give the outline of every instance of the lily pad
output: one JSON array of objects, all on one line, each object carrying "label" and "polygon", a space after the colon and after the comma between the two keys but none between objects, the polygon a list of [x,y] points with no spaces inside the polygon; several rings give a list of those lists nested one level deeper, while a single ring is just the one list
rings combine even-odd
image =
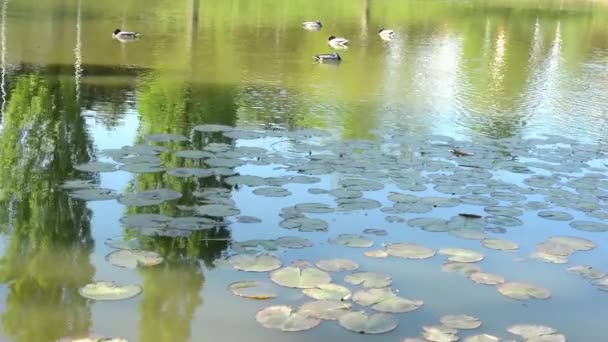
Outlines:
[{"label": "lily pad", "polygon": [[500,275],[496,274],[480,272],[470,273],[469,278],[475,282],[481,284],[492,285],[496,285],[503,284],[505,281],[504,277]]},{"label": "lily pad", "polygon": [[568,258],[565,256],[551,254],[539,251],[536,252],[531,254],[532,258],[540,260],[544,262],[551,263],[560,264],[564,264],[568,262]]},{"label": "lily pad", "polygon": [[108,262],[115,266],[129,268],[135,268],[138,266],[143,266],[145,267],[158,265],[163,263],[164,259],[161,255],[155,252],[150,251],[136,250],[126,250],[124,249],[122,250],[115,251],[107,255],[105,258]]},{"label": "lily pad", "polygon": [[126,164],[119,167],[120,170],[129,172],[134,173],[157,173],[164,172],[166,169],[159,164],[155,163],[133,163],[131,164]]},{"label": "lily pad", "polygon": [[442,265],[442,270],[446,272],[453,272],[460,273],[466,275],[470,275],[474,273],[479,272],[481,271],[480,267],[476,265],[471,263],[451,262],[447,262]]},{"label": "lily pad", "polygon": [[546,241],[552,244],[557,244],[566,246],[576,251],[586,251],[594,249],[596,245],[593,241],[586,239],[577,237],[565,236],[555,236],[550,238]]},{"label": "lily pad", "polygon": [[180,217],[172,219],[170,222],[166,223],[168,227],[173,229],[188,230],[193,230],[191,231],[199,230],[203,230],[212,229],[217,227],[217,222],[214,221],[208,218],[200,217]]},{"label": "lily pad", "polygon": [[275,187],[265,187],[263,188],[256,188],[253,192],[255,195],[267,197],[283,197],[290,196],[291,192],[288,190],[283,188]]},{"label": "lily pad", "polygon": [[330,242],[341,245],[349,247],[360,248],[365,248],[373,246],[374,242],[360,235],[352,234],[340,234],[335,239],[331,239]]},{"label": "lily pad", "polygon": [[363,194],[362,192],[357,190],[337,189],[334,189],[326,192],[328,194],[339,199],[351,199],[360,198],[364,195]]},{"label": "lily pad", "polygon": [[79,288],[79,294],[86,298],[96,300],[121,300],[131,298],[136,296],[142,292],[142,288],[137,285],[119,285],[113,282],[103,281],[96,281],[98,282],[91,283]]},{"label": "lily pad", "polygon": [[150,134],[145,136],[144,139],[149,142],[181,142],[186,141],[189,139],[183,135],[179,134],[160,133],[162,134]]},{"label": "lily pad", "polygon": [[116,164],[109,163],[105,162],[91,162],[89,163],[81,164],[74,166],[74,169],[85,172],[111,172],[116,171]]},{"label": "lily pad", "polygon": [[136,194],[136,196],[145,200],[155,200],[170,201],[179,199],[183,196],[181,193],[170,189],[164,189],[157,189],[147,190]]},{"label": "lily pad", "polygon": [[348,275],[344,278],[345,282],[355,285],[360,285],[365,288],[382,288],[388,286],[392,283],[392,279],[388,276],[382,273],[370,272],[358,272]]},{"label": "lily pad", "polygon": [[455,229],[448,231],[449,234],[458,238],[469,240],[483,240],[487,238],[487,234],[484,231],[472,229]]},{"label": "lily pad", "polygon": [[369,315],[363,311],[358,311],[356,312],[352,312],[342,315],[338,320],[339,325],[348,330],[362,334],[382,334],[394,330],[397,326],[397,322],[391,314],[379,313]]},{"label": "lily pad", "polygon": [[515,217],[509,216],[488,216],[484,218],[487,223],[488,223],[506,227],[512,227],[519,226],[523,224],[523,221]]},{"label": "lily pad", "polygon": [[326,320],[336,320],[343,315],[349,312],[352,305],[348,303],[341,301],[319,300],[318,301],[314,301],[303,304],[299,309],[299,312],[315,318]]},{"label": "lily pad", "polygon": [[381,190],[385,187],[382,183],[367,179],[343,179],[340,183],[342,187],[343,187],[349,190],[362,191],[376,191]]},{"label": "lily pad", "polygon": [[328,227],[328,223],[320,219],[316,219],[304,217],[294,217],[283,220],[279,224],[280,226],[287,229],[297,229],[303,232],[326,231]]},{"label": "lily pad", "polygon": [[438,251],[438,253],[444,255],[448,255],[448,261],[467,263],[472,263],[480,261],[484,258],[482,254],[478,252],[471,250],[459,248],[443,248]]},{"label": "lily pad", "polygon": [[113,238],[109,238],[103,243],[107,246],[111,248],[118,249],[133,250],[142,248],[140,243],[139,240],[134,239],[130,240],[125,240],[124,237],[120,236],[118,237]]},{"label": "lily pad", "polygon": [[431,326],[423,326],[423,331],[422,335],[426,340],[436,342],[451,342],[458,341],[459,337],[457,336],[458,330],[441,325],[435,325]]},{"label": "lily pad", "polygon": [[585,265],[578,265],[576,266],[572,266],[567,268],[568,272],[574,273],[586,278],[593,279],[597,279],[605,277],[607,274],[591,266]]},{"label": "lily pad", "polygon": [[193,130],[200,132],[206,133],[221,132],[226,132],[234,130],[234,127],[224,125],[214,124],[206,124],[202,125],[198,125],[193,127]]},{"label": "lily pad", "polygon": [[308,330],[313,328],[320,324],[320,320],[298,311],[294,311],[290,306],[271,306],[263,309],[256,314],[256,319],[260,324],[266,328],[279,330],[289,332]]},{"label": "lily pad", "polygon": [[568,221],[573,220],[574,217],[570,214],[565,212],[553,211],[541,211],[537,213],[539,217],[544,218],[549,220],[560,221]]},{"label": "lily pad", "polygon": [[264,255],[256,256],[245,254],[232,256],[228,259],[229,263],[236,269],[244,271],[253,272],[266,272],[271,271],[277,269],[282,265],[281,261],[277,258],[273,256]]},{"label": "lily pad", "polygon": [[411,300],[397,296],[389,288],[372,288],[365,290],[361,290],[353,294],[352,300],[358,304],[364,306],[368,306],[377,311],[391,313],[404,313],[414,311],[423,305],[423,302],[419,300]]},{"label": "lily pad", "polygon": [[593,281],[593,285],[598,286],[600,290],[607,291],[608,291],[608,277],[604,277],[604,278],[597,279]]},{"label": "lily pad", "polygon": [[82,200],[87,201],[102,201],[116,199],[120,196],[117,192],[111,189],[99,188],[92,188],[90,189],[81,189],[73,191],[70,194],[71,197]]},{"label": "lily pad", "polygon": [[285,237],[280,237],[275,240],[276,243],[279,247],[296,249],[311,247],[313,244],[309,239],[301,238],[302,237],[288,236],[283,236]]},{"label": "lily pad", "polygon": [[240,210],[235,208],[231,206],[219,204],[205,204],[207,205],[202,205],[197,208],[197,213],[200,215],[214,217],[222,217],[235,216],[240,214]]},{"label": "lily pad", "polygon": [[481,322],[479,318],[463,314],[459,314],[457,315],[447,315],[440,318],[440,322],[445,326],[456,329],[475,329],[481,327]]},{"label": "lily pad", "polygon": [[308,288],[314,288],[322,284],[329,284],[331,281],[331,276],[326,272],[310,267],[301,267],[289,266],[273,271],[270,275],[270,277],[273,282],[286,287],[307,289]]},{"label": "lily pad", "polygon": [[338,258],[334,259],[329,259],[321,260],[317,261],[316,266],[322,270],[329,272],[352,271],[358,269],[359,265],[355,262],[349,259]]},{"label": "lily pad", "polygon": [[510,298],[520,300],[527,300],[532,298],[543,299],[548,299],[551,295],[550,291],[542,287],[535,285],[527,283],[519,282],[506,282],[508,283],[501,284],[497,286],[498,291],[503,295]]},{"label": "lily pad", "polygon": [[608,224],[603,223],[594,221],[576,220],[578,221],[574,221],[570,222],[570,226],[574,228],[582,231],[591,232],[608,232]]},{"label": "lily pad", "polygon": [[369,229],[364,229],[362,232],[365,234],[373,235],[378,236],[384,236],[388,235],[388,232],[386,230],[382,229],[372,228],[367,228]]},{"label": "lily pad", "polygon": [[447,221],[441,219],[433,218],[415,218],[411,219],[407,222],[409,226],[413,227],[417,227],[429,232],[446,232],[450,230]]},{"label": "lily pad", "polygon": [[167,225],[173,218],[165,215],[159,214],[131,214],[121,218],[120,220],[124,225],[136,228],[165,228]]},{"label": "lily pad", "polygon": [[481,242],[482,246],[483,246],[490,249],[501,250],[516,250],[520,247],[517,243],[506,240],[496,239],[486,239]]},{"label": "lily pad", "polygon": [[175,156],[182,158],[199,160],[198,159],[210,158],[214,157],[214,154],[206,151],[192,150],[183,150],[175,152]]},{"label": "lily pad", "polygon": [[325,204],[319,203],[303,203],[295,206],[295,210],[302,213],[330,213],[334,211],[334,209],[329,206]]},{"label": "lily pad", "polygon": [[192,168],[174,168],[167,170],[167,174],[174,177],[183,178],[187,178],[191,177],[202,178],[209,177],[213,175],[212,169]]},{"label": "lily pad", "polygon": [[165,201],[161,200],[152,200],[139,198],[137,195],[133,194],[129,194],[127,195],[123,195],[119,197],[117,201],[122,204],[128,206],[138,207],[159,205]]},{"label": "lily pad", "polygon": [[480,334],[471,336],[465,338],[464,342],[498,342],[502,341],[500,338],[492,335],[486,334]]},{"label": "lily pad", "polygon": [[348,300],[351,296],[351,291],[347,288],[339,285],[333,284],[319,284],[314,288],[310,288],[302,290],[304,294],[312,298],[319,300],[328,300],[337,301]]},{"label": "lily pad", "polygon": [[515,335],[523,336],[526,339],[534,338],[545,335],[551,335],[557,333],[557,330],[551,327],[542,325],[522,324],[516,324],[518,325],[513,325],[507,328],[507,331]]},{"label": "lily pad", "polygon": [[238,223],[249,224],[261,223],[262,221],[261,219],[256,217],[250,216],[239,216],[237,217],[236,218]]},{"label": "lily pad", "polygon": [[519,216],[523,215],[523,211],[520,210],[516,208],[504,206],[489,206],[484,209],[484,211],[491,215],[498,216]]},{"label": "lily pad", "polygon": [[239,281],[229,285],[228,288],[232,293],[238,296],[258,300],[263,300],[275,298],[277,295],[272,289],[271,284],[257,281]]},{"label": "lily pad", "polygon": [[94,181],[90,180],[82,180],[77,179],[73,180],[68,180],[63,183],[60,187],[63,189],[69,190],[86,189],[96,188],[97,186],[96,184],[92,183]]},{"label": "lily pad", "polygon": [[387,245],[386,250],[387,253],[392,256],[410,259],[425,259],[433,257],[436,254],[435,251],[429,248],[412,243],[393,243]]},{"label": "lily pad", "polygon": [[342,199],[338,199],[337,202],[338,208],[344,211],[368,210],[369,210],[381,207],[382,205],[381,203],[375,200],[366,198],[356,198],[352,199],[348,198],[344,198]]},{"label": "lily pad", "polygon": [[364,252],[364,255],[368,257],[375,258],[385,258],[389,256],[389,254],[384,250],[370,250],[372,251],[368,251]]}]

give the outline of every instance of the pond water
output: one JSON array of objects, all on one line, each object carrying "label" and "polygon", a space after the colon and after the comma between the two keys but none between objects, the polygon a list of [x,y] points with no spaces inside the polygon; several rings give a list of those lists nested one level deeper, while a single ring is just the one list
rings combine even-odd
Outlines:
[{"label": "pond water", "polygon": [[[608,286],[608,100],[608,6],[599,2],[527,1],[260,0],[184,1],[152,0],[108,1],[2,0],[0,11],[0,182],[0,341],[73,341],[90,335],[149,341],[398,341],[424,334],[434,341],[497,341],[468,337],[486,333],[508,341],[604,341]],[[360,314],[331,311],[340,320],[320,322],[297,308],[312,300],[301,289],[284,286],[314,287],[330,281],[354,293],[337,296],[348,312],[384,313],[376,326],[357,323]],[[444,315],[471,315],[481,320],[481,327],[449,333],[433,330]],[[311,56],[334,51],[326,43],[330,34],[351,39],[338,64],[317,64]],[[264,282],[266,301],[235,296],[227,286],[238,281]],[[133,286],[135,296],[120,300],[97,300],[97,295],[128,296],[117,288],[91,293],[86,285],[99,281]],[[378,272],[376,286],[392,290],[370,290],[351,280],[358,272]],[[111,38],[116,27],[142,32],[138,40],[124,43]],[[555,329],[532,333],[516,324],[546,325]],[[321,30],[303,30],[302,21],[322,20]],[[377,31],[384,27],[396,31],[393,40],[381,40]],[[318,271],[336,265],[318,261],[341,258],[343,270]],[[265,327],[270,313],[275,328],[308,330],[291,333]],[[478,284],[485,271],[496,285]],[[283,305],[295,310],[288,318],[284,309],[263,309]],[[455,325],[479,326],[476,320]]]}]

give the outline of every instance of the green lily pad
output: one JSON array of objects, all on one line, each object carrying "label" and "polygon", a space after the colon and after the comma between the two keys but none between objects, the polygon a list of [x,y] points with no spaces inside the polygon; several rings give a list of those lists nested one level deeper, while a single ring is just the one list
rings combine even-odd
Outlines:
[{"label": "green lily pad", "polygon": [[382,229],[373,228],[363,229],[362,233],[371,235],[380,236],[384,236],[388,235],[388,232],[386,230]]},{"label": "green lily pad", "polygon": [[192,230],[190,231],[213,229],[217,227],[216,222],[210,219],[202,217],[179,217],[173,219],[167,223],[168,228],[183,230]]},{"label": "green lily pad", "polygon": [[442,270],[446,272],[451,272],[460,273],[468,276],[474,273],[479,272],[481,271],[480,267],[476,265],[471,263],[451,262],[447,262],[442,265]]},{"label": "green lily pad", "polygon": [[542,325],[522,324],[516,324],[518,325],[513,325],[507,328],[507,331],[515,335],[523,336],[526,340],[536,338],[541,336],[548,335],[556,334],[557,330],[551,327]]},{"label": "green lily pad", "polygon": [[71,190],[86,189],[90,189],[95,188],[98,186],[96,184],[92,183],[92,180],[66,180],[61,186],[62,189]]},{"label": "green lily pad", "polygon": [[425,259],[433,257],[436,254],[435,251],[429,248],[412,243],[392,243],[387,245],[386,250],[387,253],[392,256],[410,259]]},{"label": "green lily pad", "polygon": [[280,237],[275,240],[277,246],[284,248],[298,249],[303,248],[311,247],[313,244],[309,239],[301,238],[302,237],[288,236],[283,236],[285,237]]},{"label": "green lily pad", "polygon": [[325,204],[319,203],[303,203],[295,206],[295,210],[302,213],[330,213],[334,211],[334,209],[329,206]]},{"label": "green lily pad", "polygon": [[565,256],[557,255],[546,253],[539,251],[536,252],[531,254],[532,258],[540,260],[544,262],[551,263],[560,264],[564,264],[568,262],[568,258]]},{"label": "green lily pad", "polygon": [[381,207],[382,205],[381,203],[375,200],[364,198],[341,198],[336,201],[338,208],[344,211],[368,210],[369,210]]},{"label": "green lily pad", "polygon": [[322,270],[329,272],[352,271],[358,269],[359,265],[355,262],[349,259],[338,258],[334,259],[330,259],[320,260],[316,262],[316,266]]},{"label": "green lily pad", "polygon": [[266,272],[271,271],[277,269],[282,265],[281,261],[277,258],[273,256],[265,255],[256,256],[245,254],[236,255],[229,258],[228,261],[235,269],[244,271],[253,272]]},{"label": "green lily pad", "polygon": [[478,195],[465,195],[460,197],[460,201],[465,204],[475,205],[482,206],[490,206],[497,205],[498,201],[495,199],[489,197]]},{"label": "green lily pad", "polygon": [[419,300],[411,300],[400,297],[395,294],[388,288],[371,288],[366,290],[361,290],[353,294],[352,300],[358,304],[364,306],[368,306],[377,311],[391,313],[404,313],[413,311],[419,308],[423,305],[423,302]]},{"label": "green lily pad", "polygon": [[[167,174],[174,177],[183,178],[195,177],[196,178],[204,178],[209,177],[213,175],[212,169],[194,168],[174,168],[167,170]],[[232,170],[231,173],[229,175],[233,174]]]},{"label": "green lily pad", "polygon": [[337,244],[349,247],[360,248],[365,248],[373,246],[374,242],[360,235],[352,234],[340,234],[334,239],[330,239],[331,243]]},{"label": "green lily pad", "polygon": [[347,288],[339,285],[333,284],[319,284],[314,288],[310,288],[302,290],[304,294],[312,298],[319,300],[328,300],[337,301],[348,300],[351,296],[351,291]]},{"label": "green lily pad", "polygon": [[355,285],[360,285],[365,288],[382,288],[388,286],[392,283],[392,279],[388,276],[384,274],[375,272],[358,272],[348,275],[344,278],[345,282]]},{"label": "green lily pad", "polygon": [[463,314],[459,314],[457,315],[447,315],[440,318],[440,322],[445,326],[456,329],[474,329],[479,328],[482,324],[479,318]]},{"label": "green lily pad", "polygon": [[500,338],[492,335],[486,334],[480,334],[476,335],[473,335],[466,338],[465,338],[464,342],[498,342],[502,341]]},{"label": "green lily pad", "polygon": [[[235,168],[244,165],[245,163],[244,161],[237,158],[219,158],[215,157],[215,158],[206,159],[204,162],[206,165],[212,168],[214,167],[221,168]],[[249,177],[258,177],[256,176],[242,176],[246,178],[240,179],[240,180],[245,182],[230,183],[228,184],[234,185],[239,184],[250,185],[245,183],[250,181],[254,179]],[[236,180],[232,179],[231,182]],[[250,186],[256,186],[255,184]],[[234,177],[239,177],[238,175]]]},{"label": "green lily pad", "polygon": [[600,290],[607,291],[608,291],[608,277],[604,277],[604,278],[597,279],[593,281],[593,285],[598,286]]},{"label": "green lily pad", "polygon": [[143,199],[134,194],[129,194],[127,195],[123,195],[118,198],[117,201],[123,205],[136,207],[151,206],[158,205],[164,202],[164,200],[156,199],[158,200],[148,199]]},{"label": "green lily pad", "polygon": [[238,223],[249,224],[261,223],[262,221],[261,219],[256,217],[250,216],[237,216],[236,219]]},{"label": "green lily pad", "polygon": [[121,300],[131,298],[136,296],[142,292],[142,288],[137,285],[119,285],[113,282],[103,281],[96,281],[98,282],[91,283],[79,288],[79,294],[86,298],[96,300]]},{"label": "green lily pad", "polygon": [[429,232],[446,232],[450,230],[450,227],[448,226],[448,222],[442,219],[432,218],[415,218],[411,219],[407,222],[409,226],[413,227],[417,227]]},{"label": "green lily pad", "polygon": [[526,200],[526,196],[520,194],[509,192],[493,192],[491,195],[492,198],[502,201],[506,201],[515,202],[522,201]]},{"label": "green lily pad", "polygon": [[163,263],[164,259],[161,255],[155,252],[150,251],[136,250],[129,250],[121,249],[108,254],[105,258],[108,262],[115,266],[129,268],[136,268],[137,266],[141,266],[145,267],[158,265]]},{"label": "green lily pad", "polygon": [[576,251],[586,251],[594,249],[596,245],[593,241],[586,239],[577,237],[565,236],[553,236],[546,241],[552,244],[564,245]]},{"label": "green lily pad", "polygon": [[605,277],[607,274],[591,266],[585,265],[578,265],[576,266],[572,266],[567,268],[567,271],[573,273],[578,274],[583,277],[591,279],[597,279]]},{"label": "green lily pad", "polygon": [[527,283],[519,282],[507,282],[497,286],[498,291],[503,295],[510,298],[520,300],[527,300],[532,298],[543,299],[549,299],[551,296],[551,292],[545,288],[535,285]]},{"label": "green lily pad", "polygon": [[113,238],[109,238],[103,243],[107,246],[111,248],[118,249],[133,250],[142,248],[140,243],[139,240],[134,239],[132,240],[125,240],[124,237],[120,236],[118,237]]},{"label": "green lily pad", "polygon": [[279,224],[280,226],[287,229],[297,229],[303,232],[326,231],[328,227],[328,223],[320,219],[315,219],[303,217],[294,217],[283,220]]},{"label": "green lily pad", "polygon": [[200,215],[214,217],[222,217],[235,216],[240,214],[240,210],[237,209],[231,206],[219,204],[205,204],[207,205],[202,205],[197,208],[197,213]]},{"label": "green lily pad", "polygon": [[74,166],[74,169],[85,172],[111,172],[116,171],[116,165],[111,163],[103,162],[91,162],[89,163],[81,164]]},{"label": "green lily pad", "polygon": [[435,207],[448,208],[455,207],[461,204],[460,200],[456,198],[440,197],[423,197],[421,200],[422,203]]},{"label": "green lily pad", "polygon": [[189,139],[183,135],[179,134],[175,134],[163,133],[161,134],[150,134],[145,136],[144,139],[149,142],[181,142],[186,141]]},{"label": "green lily pad", "polygon": [[198,125],[193,127],[192,129],[199,132],[209,133],[218,132],[226,132],[234,130],[234,127],[224,125],[214,124],[205,124],[201,125]]},{"label": "green lily pad", "polygon": [[329,284],[331,281],[331,276],[325,272],[314,268],[306,267],[299,267],[290,266],[273,271],[270,275],[270,277],[273,282],[286,287],[307,289],[305,288],[314,288],[322,284]]},{"label": "green lily pad", "polygon": [[294,311],[291,307],[282,305],[280,306],[271,306],[263,309],[256,314],[256,319],[260,324],[266,328],[289,332],[302,331],[311,329],[320,324],[320,320],[298,311]]},{"label": "green lily pad", "polygon": [[292,194],[289,190],[277,187],[266,187],[264,188],[258,188],[253,191],[254,194],[259,196],[270,197],[284,197],[289,196]]},{"label": "green lily pad", "polygon": [[299,309],[300,313],[308,315],[308,316],[324,320],[336,320],[343,315],[349,312],[352,305],[348,303],[341,301],[320,300],[314,301],[303,304]]},{"label": "green lily pad", "polygon": [[472,229],[453,229],[455,230],[451,230],[447,233],[458,238],[464,239],[467,240],[483,240],[487,238],[487,234],[483,231]]},{"label": "green lily pad", "polygon": [[99,188],[92,188],[90,189],[83,189],[72,191],[70,194],[71,197],[82,200],[87,201],[102,201],[116,199],[120,196],[117,192],[111,189]]},{"label": "green lily pad", "polygon": [[312,184],[317,183],[321,181],[321,179],[317,177],[298,175],[296,176],[291,176],[288,178],[291,183],[302,184]]},{"label": "green lily pad", "polygon": [[352,312],[342,315],[338,320],[339,325],[348,330],[362,334],[382,334],[394,330],[397,326],[397,322],[391,314],[379,313],[369,315],[363,311],[358,311],[356,312]]},{"label": "green lily pad", "polygon": [[308,193],[316,195],[327,194],[328,192],[327,190],[319,188],[311,188],[307,190]]},{"label": "green lily pad", "polygon": [[509,216],[488,216],[484,218],[487,223],[488,223],[500,226],[508,227],[512,227],[519,226],[523,224],[523,221],[515,217]]},{"label": "green lily pad", "polygon": [[119,167],[120,170],[133,173],[157,173],[164,172],[166,169],[159,164],[155,163],[134,163],[130,164],[126,164]]},{"label": "green lily pad", "polygon": [[413,195],[394,192],[392,192],[386,197],[391,201],[401,203],[415,203],[421,200],[419,197]]},{"label": "green lily pad", "polygon": [[263,300],[275,298],[277,296],[275,292],[272,288],[271,284],[263,282],[255,281],[241,281],[230,284],[227,288],[234,294],[241,297],[257,300]]},{"label": "green lily pad", "polygon": [[436,342],[451,342],[458,341],[459,337],[457,336],[458,330],[441,325],[435,325],[431,326],[423,326],[423,331],[422,335],[426,340]]},{"label": "green lily pad", "polygon": [[491,215],[498,216],[522,216],[524,212],[516,208],[504,206],[489,206],[485,208],[484,207],[484,211]]},{"label": "green lily pad", "polygon": [[113,157],[113,160],[121,164],[133,164],[146,163],[159,164],[161,163],[161,159],[156,155],[122,155],[118,157]]},{"label": "green lily pad", "polygon": [[385,187],[382,183],[367,179],[344,179],[340,181],[340,185],[345,188],[349,190],[362,191],[376,191],[381,190]]},{"label": "green lily pad", "polygon": [[515,250],[519,249],[519,245],[517,243],[506,240],[496,239],[485,239],[480,243],[485,247],[490,249],[501,250]]},{"label": "green lily pad", "polygon": [[179,192],[169,189],[160,188],[162,189],[157,189],[147,190],[136,194],[136,196],[142,199],[147,200],[155,200],[170,201],[180,199],[183,195]]},{"label": "green lily pad", "polygon": [[326,192],[328,194],[339,199],[353,199],[360,198],[364,195],[363,194],[362,192],[357,190],[339,189],[334,189]]},{"label": "green lily pad", "polygon": [[472,263],[480,261],[484,258],[482,254],[478,252],[471,250],[459,248],[443,248],[438,251],[438,253],[444,255],[448,255],[448,261],[467,263]]},{"label": "green lily pad", "polygon": [[165,228],[167,225],[173,218],[165,215],[159,214],[131,214],[121,218],[120,222],[127,226],[138,228]]},{"label": "green lily pad", "polygon": [[182,158],[199,160],[198,159],[210,158],[214,157],[214,154],[206,151],[192,150],[183,150],[175,152],[175,156]]},{"label": "green lily pad", "polygon": [[608,230],[608,224],[603,223],[594,221],[577,220],[575,221],[570,222],[570,226],[574,228],[582,231],[591,232],[607,232]]},{"label": "green lily pad", "polygon": [[418,214],[426,213],[432,211],[433,207],[431,205],[420,202],[414,203],[397,203],[392,207],[386,207],[381,209],[382,212],[391,214],[414,213],[420,213]]},{"label": "green lily pad", "polygon": [[500,275],[496,274],[480,272],[477,272],[469,274],[469,278],[475,282],[480,284],[493,285],[503,284],[505,281],[504,277]]},{"label": "green lily pad", "polygon": [[553,211],[541,211],[537,213],[539,217],[544,218],[549,220],[560,221],[569,221],[574,219],[574,217],[570,214],[565,212]]},{"label": "green lily pad", "polygon": [[372,251],[368,251],[364,252],[364,255],[368,257],[382,259],[380,258],[385,258],[389,256],[389,254],[384,250],[370,250]]}]

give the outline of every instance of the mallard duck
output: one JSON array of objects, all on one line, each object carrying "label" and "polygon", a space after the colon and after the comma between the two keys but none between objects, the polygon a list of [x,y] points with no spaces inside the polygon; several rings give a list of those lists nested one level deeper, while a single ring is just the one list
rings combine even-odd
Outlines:
[{"label": "mallard duck", "polygon": [[330,46],[335,48],[346,47],[349,41],[349,40],[346,39],[341,37],[331,36],[328,39],[328,43]]},{"label": "mallard duck", "polygon": [[335,53],[325,54],[320,54],[316,55],[313,57],[316,61],[321,63],[326,62],[337,62],[341,61],[341,57],[338,53],[334,52]]},{"label": "mallard duck", "polygon": [[321,21],[306,21],[308,22],[303,22],[303,28],[309,30],[318,30],[323,27]]},{"label": "mallard duck", "polygon": [[384,40],[390,40],[394,38],[395,33],[393,30],[381,28],[378,32],[379,36]]},{"label": "mallard duck", "polygon": [[117,29],[113,32],[112,36],[114,39],[123,40],[133,40],[139,37],[139,33],[137,32],[133,32],[121,31],[121,29]]}]

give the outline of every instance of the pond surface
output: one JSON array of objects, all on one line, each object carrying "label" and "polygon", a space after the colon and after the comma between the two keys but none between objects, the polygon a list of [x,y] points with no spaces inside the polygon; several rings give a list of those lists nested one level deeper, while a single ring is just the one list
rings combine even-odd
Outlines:
[{"label": "pond surface", "polygon": [[[105,1],[3,0],[0,10],[0,183],[0,341],[69,341],[88,336],[122,337],[130,341],[266,341],[397,341],[423,335],[443,342],[485,333],[514,341],[605,341],[605,314],[608,303],[608,158],[608,6],[594,2],[524,1],[257,0],[179,1],[155,0]],[[318,286],[331,281],[354,294],[341,296],[347,311],[388,312],[377,326],[362,327],[351,313],[323,323],[298,308],[312,299],[296,287]],[[478,318],[482,327],[451,332],[432,330],[444,315],[466,314]],[[331,34],[351,39],[340,64],[317,64],[312,55],[332,52],[326,41]],[[130,294],[115,288],[109,297],[136,295],[122,300],[101,300],[85,286],[101,280],[134,286]],[[253,300],[233,294],[227,286],[238,281],[262,281],[267,300]],[[290,333],[267,327],[266,314],[283,314],[287,309],[262,309],[282,305],[296,309],[289,319],[274,316],[274,328],[311,330]],[[355,281],[359,272],[376,272],[376,286],[392,289],[371,291]],[[138,41],[120,42],[110,36],[115,27],[142,32]],[[554,327],[533,334],[515,324],[534,324]],[[319,31],[303,30],[302,21],[322,20]],[[396,31],[391,41],[381,40],[377,31],[383,27]],[[337,264],[323,260],[335,258],[350,259]],[[476,319],[456,325],[478,326]]]}]

